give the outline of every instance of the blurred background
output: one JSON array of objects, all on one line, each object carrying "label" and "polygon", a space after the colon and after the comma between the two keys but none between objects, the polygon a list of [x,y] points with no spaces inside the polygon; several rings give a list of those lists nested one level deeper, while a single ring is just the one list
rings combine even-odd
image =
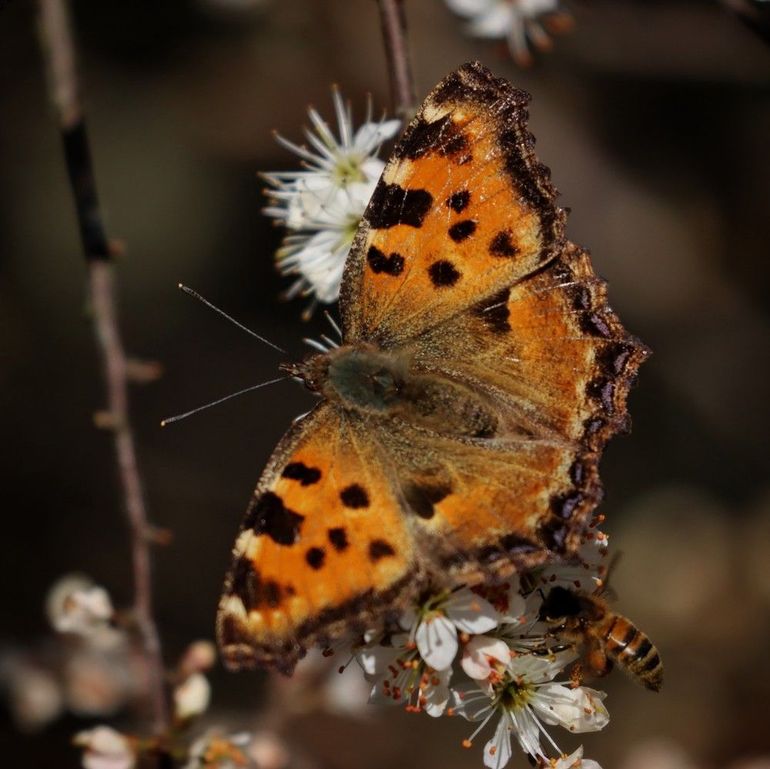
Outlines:
[{"label": "blurred background", "polygon": [[[624,557],[614,579],[619,609],[659,645],[666,669],[666,687],[655,697],[617,674],[605,682],[612,722],[602,734],[585,736],[586,753],[608,769],[766,769],[770,764],[770,655],[770,498],[769,469],[770,187],[770,50],[762,37],[716,1],[596,0],[571,5],[576,26],[525,72],[512,63],[503,43],[470,39],[441,0],[406,0],[413,64],[420,99],[445,73],[474,58],[533,94],[531,128],[570,214],[568,234],[592,251],[597,271],[609,280],[611,302],[627,326],[654,350],[629,400],[634,432],[611,443],[604,460],[606,530]],[[273,141],[272,130],[299,141],[308,103],[332,119],[330,83],[338,83],[361,120],[369,92],[377,108],[387,108],[389,91],[374,0],[166,0],[158,2],[78,0],[73,4],[98,186],[109,233],[127,243],[118,268],[122,324],[129,353],[163,363],[163,378],[133,390],[132,411],[151,515],[156,525],[173,530],[173,543],[155,552],[157,613],[167,658],[174,661],[193,638],[212,638],[214,613],[234,533],[257,477],[286,426],[312,402],[299,386],[284,384],[247,396],[161,431],[159,419],[273,376],[282,357],[229,326],[175,288],[183,280],[297,358],[305,352],[300,338],[326,330],[322,318],[301,322],[302,303],[279,300],[286,283],[271,262],[282,232],[259,212],[264,203],[257,171],[294,169],[296,160]],[[86,276],[56,123],[47,97],[36,34],[34,2],[0,2],[0,430],[2,437],[1,649],[5,659],[44,667],[59,656],[42,608],[48,588],[63,572],[84,571],[109,589],[117,605],[131,602],[129,556],[109,434],[93,428],[93,414],[104,406],[102,381],[84,301]],[[365,695],[342,692],[284,723],[297,765],[335,769],[436,766],[452,769],[481,765],[480,753],[459,748],[467,723],[364,708]],[[44,726],[9,695],[0,730],[0,756],[18,766],[78,767],[79,754],[68,745],[73,732],[99,720],[87,699],[106,695],[97,669],[91,691],[68,693],[70,713]],[[213,673],[212,721],[251,729],[267,686],[261,674],[235,674]],[[130,727],[132,711],[118,706],[113,723]]]}]

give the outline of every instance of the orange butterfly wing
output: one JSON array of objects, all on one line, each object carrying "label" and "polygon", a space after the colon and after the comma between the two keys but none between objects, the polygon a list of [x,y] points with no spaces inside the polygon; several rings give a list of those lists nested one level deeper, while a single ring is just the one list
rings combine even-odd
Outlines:
[{"label": "orange butterfly wing", "polygon": [[[399,143],[370,202],[346,264],[341,297],[345,347],[392,356],[393,365],[427,392],[468,395],[471,422],[482,414],[490,430],[452,434],[430,418],[430,398],[414,404],[402,397],[398,413],[363,413],[332,398],[295,426],[281,442],[259,483],[238,539],[219,614],[218,635],[227,663],[233,667],[269,664],[289,672],[306,648],[377,624],[430,582],[478,581],[574,552],[601,493],[596,467],[604,442],[626,423],[625,401],[632,379],[647,350],[627,333],[607,305],[602,282],[594,275],[587,254],[563,239],[564,212],[557,207],[547,169],[537,161],[526,125],[528,97],[474,63],[448,76],[432,92]],[[325,373],[305,379],[313,389],[324,389]]]},{"label": "orange butterfly wing", "polygon": [[[559,255],[544,268],[412,340],[408,348],[414,370],[464,385],[493,403],[500,420],[493,437],[461,441],[403,428],[403,441],[417,455],[431,450],[435,472],[448,479],[421,522],[435,539],[432,552],[439,555],[439,569],[449,569],[458,579],[500,575],[540,563],[554,555],[574,554],[601,495],[597,464],[604,444],[615,433],[627,427],[626,397],[637,370],[649,351],[625,331],[606,302],[604,283],[594,275],[587,253],[568,243]],[[428,494],[435,484],[427,480]]]},{"label": "orange butterfly wing", "polygon": [[526,129],[528,95],[496,77],[479,64],[468,64],[451,74],[432,91],[399,142],[372,196],[348,259],[343,279],[341,306],[346,341],[363,339],[391,348],[538,269],[557,252],[563,237],[564,212],[555,205],[556,192],[549,181],[549,171],[534,157],[534,140]]},{"label": "orange butterfly wing", "polygon": [[352,627],[363,633],[378,607],[387,606],[408,579],[414,566],[413,546],[398,503],[372,443],[362,439],[362,426],[325,402],[294,426],[280,443],[258,485],[235,544],[232,564],[220,604],[216,630],[226,664],[234,668],[272,665],[289,673],[308,645],[325,645]]}]

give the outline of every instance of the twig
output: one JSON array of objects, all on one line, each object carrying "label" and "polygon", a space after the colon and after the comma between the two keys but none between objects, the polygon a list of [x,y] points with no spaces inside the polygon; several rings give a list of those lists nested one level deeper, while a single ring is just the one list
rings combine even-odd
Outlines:
[{"label": "twig", "polygon": [[128,410],[128,363],[122,344],[118,322],[111,248],[105,230],[98,202],[84,115],[80,100],[74,47],[65,0],[39,0],[41,40],[52,100],[56,108],[89,277],[89,296],[97,345],[101,356],[109,409],[111,416],[116,458],[130,530],[134,585],[134,612],[146,665],[147,684],[154,729],[159,734],[166,731],[169,721],[164,669],[158,632],[153,618],[149,526]]},{"label": "twig", "polygon": [[391,89],[391,97],[396,114],[403,119],[410,119],[416,110],[416,94],[412,73],[406,34],[406,22],[404,8],[404,0],[378,0],[384,42]]}]

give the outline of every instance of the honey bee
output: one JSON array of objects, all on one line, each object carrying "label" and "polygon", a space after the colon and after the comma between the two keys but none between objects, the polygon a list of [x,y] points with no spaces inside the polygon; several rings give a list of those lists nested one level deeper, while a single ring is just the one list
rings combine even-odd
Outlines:
[{"label": "honey bee", "polygon": [[607,674],[615,664],[637,682],[653,691],[659,691],[662,685],[663,667],[659,653],[648,637],[627,618],[613,612],[600,594],[585,595],[560,586],[555,586],[547,593],[540,610],[540,619],[548,624],[555,635],[582,645],[585,663],[591,673],[599,676]]}]

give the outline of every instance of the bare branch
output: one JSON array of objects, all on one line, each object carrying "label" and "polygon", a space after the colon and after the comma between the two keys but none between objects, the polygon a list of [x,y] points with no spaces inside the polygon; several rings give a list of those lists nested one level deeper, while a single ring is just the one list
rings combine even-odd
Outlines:
[{"label": "bare branch", "polygon": [[391,89],[391,96],[395,113],[404,120],[410,120],[416,110],[416,96],[406,35],[406,21],[404,9],[404,0],[378,0],[384,42]]},{"label": "bare branch", "polygon": [[56,109],[89,277],[89,294],[96,340],[102,363],[115,452],[125,509],[130,527],[134,585],[134,612],[146,664],[147,686],[151,705],[154,730],[159,734],[166,731],[169,721],[164,669],[159,637],[152,613],[152,597],[150,543],[147,534],[150,530],[128,410],[128,380],[130,366],[124,351],[118,322],[112,249],[106,234],[99,206],[84,115],[79,95],[75,52],[65,0],[39,0],[41,42],[47,70],[51,98]]}]

